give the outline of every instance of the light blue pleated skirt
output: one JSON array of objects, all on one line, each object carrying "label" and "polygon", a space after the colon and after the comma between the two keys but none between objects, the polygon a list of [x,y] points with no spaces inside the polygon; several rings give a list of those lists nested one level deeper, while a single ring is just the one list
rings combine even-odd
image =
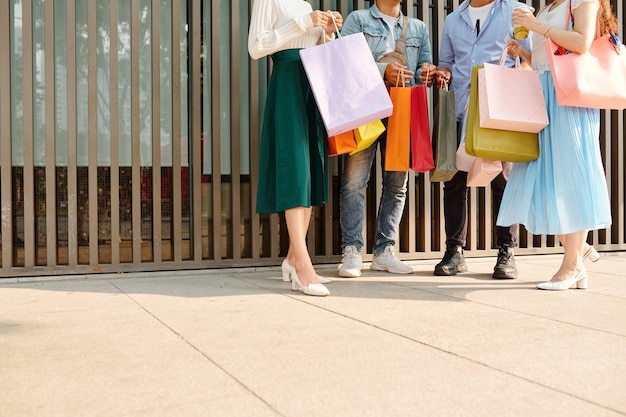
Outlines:
[{"label": "light blue pleated skirt", "polygon": [[497,221],[498,226],[508,226],[516,223],[523,224],[531,234],[566,234],[587,230],[610,228],[611,218],[609,198],[599,143],[600,110],[594,109],[562,106],[558,105],[551,73],[547,71],[540,76],[548,110],[550,124],[539,133],[540,157],[536,160],[526,163],[515,163],[506,187]]}]

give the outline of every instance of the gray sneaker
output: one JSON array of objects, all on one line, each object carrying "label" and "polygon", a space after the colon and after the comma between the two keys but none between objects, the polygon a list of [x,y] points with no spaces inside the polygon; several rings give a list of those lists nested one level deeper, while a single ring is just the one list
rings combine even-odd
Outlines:
[{"label": "gray sneaker", "polygon": [[346,246],[344,250],[343,258],[343,262],[339,270],[339,276],[347,278],[360,277],[361,275],[362,263],[362,259],[361,255],[357,250],[355,246]]},{"label": "gray sneaker", "polygon": [[387,271],[391,273],[398,274],[407,274],[415,272],[412,268],[404,263],[395,256],[394,250],[393,246],[389,246],[385,248],[383,253],[379,255],[374,255],[372,263],[370,269],[378,271]]}]

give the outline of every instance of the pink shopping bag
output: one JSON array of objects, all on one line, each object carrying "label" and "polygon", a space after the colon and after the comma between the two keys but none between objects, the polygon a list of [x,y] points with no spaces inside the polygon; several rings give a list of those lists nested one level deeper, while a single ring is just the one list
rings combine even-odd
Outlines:
[{"label": "pink shopping bag", "polygon": [[488,160],[481,158],[476,158],[471,168],[468,173],[467,180],[467,186],[488,186],[494,178],[502,171],[502,163],[499,161]]},{"label": "pink shopping bag", "polygon": [[523,70],[518,66],[512,68],[486,63],[483,68],[478,71],[478,83],[480,127],[494,129],[533,133],[537,133],[549,124],[546,105],[539,75],[537,71]]},{"label": "pink shopping bag", "polygon": [[586,53],[580,54],[572,52],[555,56],[558,47],[549,37],[545,41],[546,50],[556,91],[557,100],[560,105],[605,109],[626,109],[626,47],[622,44],[618,47],[613,45],[610,40],[610,35],[605,35],[596,39]]},{"label": "pink shopping bag", "polygon": [[392,114],[393,106],[385,85],[363,34],[359,32],[351,35],[341,36],[336,40],[301,50],[300,56],[328,135],[332,136],[387,117]]}]

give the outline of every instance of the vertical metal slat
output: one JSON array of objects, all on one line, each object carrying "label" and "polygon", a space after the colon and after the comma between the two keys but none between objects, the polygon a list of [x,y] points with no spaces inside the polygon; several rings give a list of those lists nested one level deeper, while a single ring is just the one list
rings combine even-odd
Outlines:
[{"label": "vertical metal slat", "polygon": [[133,265],[140,265],[142,258],[141,202],[141,171],[140,124],[140,91],[139,87],[140,67],[139,59],[140,55],[140,36],[139,0],[131,0],[131,15],[130,19],[131,35],[131,141],[131,151],[132,201],[132,235]]},{"label": "vertical metal slat", "polygon": [[77,187],[77,99],[76,76],[77,72],[76,67],[76,15],[75,2],[67,2],[66,17],[67,55],[67,101],[68,105],[67,114],[67,146],[68,158],[67,162],[68,194],[68,265],[72,268],[76,267],[78,263],[78,234],[77,221],[78,217],[77,196],[78,192]]},{"label": "vertical metal slat", "polygon": [[211,59],[212,65],[211,72],[212,100],[211,109],[211,123],[212,131],[211,135],[212,163],[212,204],[213,239],[214,243],[213,248],[213,259],[217,261],[222,259],[222,233],[221,210],[221,191],[222,187],[221,174],[221,125],[220,120],[221,100],[221,71],[219,70],[221,66],[220,47],[220,2],[211,2]]},{"label": "vertical metal slat", "polygon": [[[256,212],[256,202],[258,178],[259,166],[258,161],[261,125],[260,101],[259,96],[260,86],[259,61],[248,59],[249,75],[249,90],[250,94],[249,103],[249,113],[250,117],[249,124],[249,144],[250,166],[249,181],[251,224],[251,241],[252,258],[256,260],[260,259],[261,247],[261,243],[258,237],[261,236],[260,217]],[[248,20],[250,20],[251,7],[248,12]]]},{"label": "vertical metal slat", "polygon": [[119,79],[118,44],[119,40],[118,31],[118,0],[110,0],[110,40],[111,44],[110,53],[110,162],[110,187],[111,205],[110,216],[111,238],[111,265],[119,265],[120,261],[120,214],[119,205],[120,201],[119,194],[119,98]]},{"label": "vertical metal slat", "polygon": [[96,59],[97,55],[96,46],[97,31],[96,8],[96,0],[89,0],[87,13],[88,53],[88,159],[88,175],[89,227],[89,263],[92,268],[97,267],[98,263],[98,196],[97,154],[98,150],[97,142],[98,138],[97,111],[97,64]]},{"label": "vertical metal slat", "polygon": [[23,121],[24,125],[23,142],[23,173],[24,229],[24,267],[31,270],[35,265],[35,252],[36,248],[35,223],[34,173],[34,132],[33,124],[34,112],[33,79],[34,72],[33,49],[33,15],[32,2],[22,2],[22,19],[23,29],[22,34],[23,90]]},{"label": "vertical metal slat", "polygon": [[181,21],[179,0],[172,0],[172,7],[171,11],[172,23],[172,54],[171,58],[172,66],[172,107],[173,111],[172,120],[172,152],[173,156],[172,160],[173,202],[173,218],[172,218],[174,254],[174,262],[178,263],[182,261],[182,198],[181,175],[181,114],[180,110],[181,100],[181,94],[180,43],[181,39],[180,34],[180,27]]},{"label": "vertical metal slat", "polygon": [[12,186],[13,182],[12,177],[11,116],[11,41],[10,2],[1,2],[0,7],[0,56],[5,58],[0,60],[0,177],[2,185],[0,187],[0,228],[2,247],[2,276],[8,276],[13,266],[13,244],[12,240],[15,232],[13,221]]},{"label": "vertical metal slat", "polygon": [[160,121],[161,117],[160,113],[161,109],[160,102],[161,98],[160,89],[160,29],[160,0],[152,0],[152,16],[151,35],[150,35],[152,51],[152,143],[152,182],[153,186],[152,195],[153,231],[153,248],[154,254],[153,260],[158,263],[162,262],[162,220],[161,175],[161,126]]},{"label": "vertical metal slat", "polygon": [[201,158],[202,120],[201,105],[201,64],[200,60],[201,44],[201,5],[200,0],[191,0],[190,25],[190,59],[190,82],[189,86],[190,102],[190,121],[189,125],[190,155],[190,167],[192,187],[192,223],[191,227],[193,243],[192,247],[193,253],[192,259],[197,262],[202,261],[202,244],[201,177],[202,173]]},{"label": "vertical metal slat", "polygon": [[54,4],[51,2],[44,3],[45,9],[45,23],[44,25],[46,34],[45,39],[45,96],[46,166],[46,227],[47,267],[51,268],[56,266],[57,260],[57,236],[56,221],[57,217],[56,210],[56,184],[55,135],[56,130],[55,121],[55,59],[54,36],[55,29],[54,24]]},{"label": "vertical metal slat", "polygon": [[230,107],[231,111],[231,176],[231,201],[232,213],[231,217],[232,223],[232,258],[236,260],[241,259],[241,208],[240,204],[241,190],[241,168],[240,157],[241,153],[240,148],[241,139],[240,124],[240,118],[235,116],[241,108],[239,78],[240,71],[239,46],[247,44],[239,38],[239,33],[240,21],[239,17],[240,9],[239,2],[231,2],[231,62],[231,83],[230,88],[231,94],[231,103]]}]

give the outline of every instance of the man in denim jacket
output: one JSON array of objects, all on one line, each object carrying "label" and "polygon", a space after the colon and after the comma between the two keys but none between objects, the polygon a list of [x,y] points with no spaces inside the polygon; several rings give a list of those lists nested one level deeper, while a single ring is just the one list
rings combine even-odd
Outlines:
[{"label": "man in denim jacket", "polygon": [[[450,89],[455,91],[458,145],[465,134],[463,121],[467,115],[472,67],[488,62],[497,64],[509,40],[513,38],[512,12],[514,7],[523,7],[525,4],[510,0],[465,0],[457,9],[446,17],[442,35],[437,76],[437,85],[450,81]],[[435,267],[433,274],[443,276],[455,275],[460,272],[466,272],[467,268],[463,254],[463,248],[466,244],[468,203],[467,172],[458,171],[450,181],[444,183],[444,214],[446,237],[446,251],[442,260]],[[496,227],[499,252],[493,275],[493,279],[513,279],[518,276],[512,249],[517,245],[517,224],[509,227]],[[504,190],[512,164],[504,162],[503,172],[492,181],[494,222],[497,217]],[[529,39],[520,40],[526,50],[531,50]],[[507,57],[507,66],[513,66],[513,58]]]},{"label": "man in denim jacket", "polygon": [[[423,83],[430,85],[434,78],[435,66],[430,63],[432,59],[428,29],[422,21],[413,18],[407,19],[402,13],[400,8],[401,0],[377,0],[370,9],[352,11],[344,22],[341,34],[347,35],[359,32],[363,33],[382,76],[388,86],[394,86],[398,78],[398,72],[404,70],[405,85],[413,85]],[[364,245],[362,233],[364,218],[364,201],[372,164],[375,158],[377,146],[381,148],[382,162],[384,158],[386,135],[386,131],[372,146],[353,155],[345,155],[340,198],[340,222],[342,233],[343,262],[339,272],[340,277],[357,277],[361,275],[362,264],[361,251]],[[399,274],[413,273],[413,269],[398,259],[393,251],[398,234],[398,229],[405,203],[408,172],[386,171],[383,165],[382,190],[378,211],[376,232],[374,240],[372,269]],[[403,45],[403,31],[405,47]]]}]

